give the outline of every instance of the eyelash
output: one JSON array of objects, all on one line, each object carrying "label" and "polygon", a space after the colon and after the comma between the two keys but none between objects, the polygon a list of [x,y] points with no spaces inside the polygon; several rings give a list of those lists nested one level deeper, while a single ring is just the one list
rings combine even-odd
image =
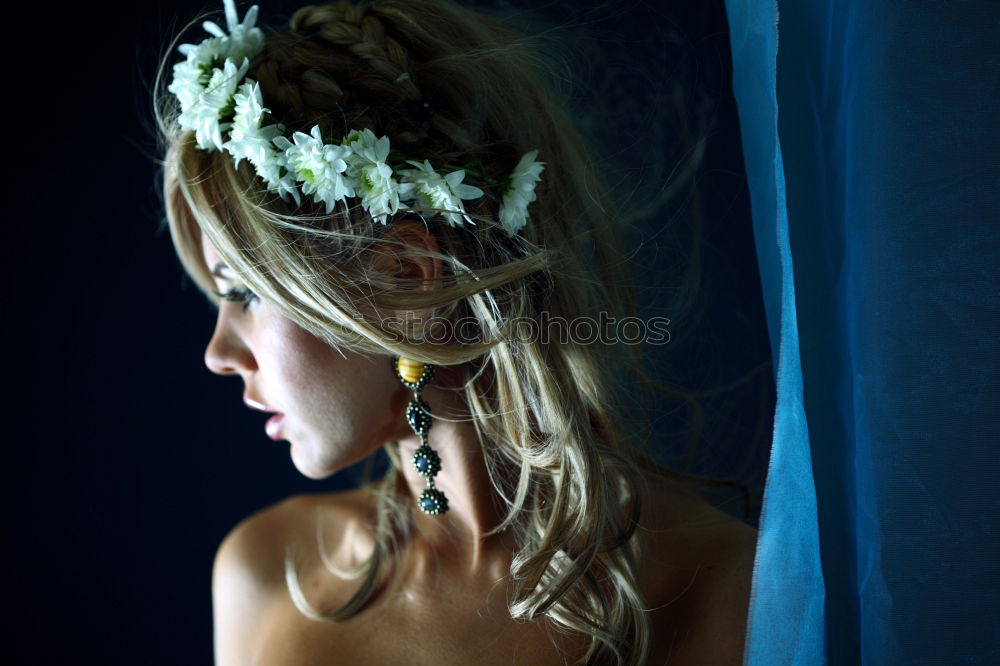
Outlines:
[{"label": "eyelash", "polygon": [[243,302],[242,311],[246,312],[250,305],[260,299],[255,293],[244,287],[233,287],[225,293],[213,292],[222,300],[233,302]]}]

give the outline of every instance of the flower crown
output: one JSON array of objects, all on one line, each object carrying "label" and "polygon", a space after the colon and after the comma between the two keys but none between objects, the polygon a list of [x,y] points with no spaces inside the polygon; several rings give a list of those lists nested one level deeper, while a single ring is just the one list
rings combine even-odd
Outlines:
[{"label": "flower crown", "polygon": [[[237,168],[243,159],[251,163],[269,191],[301,204],[301,195],[310,195],[315,202],[325,204],[328,215],[339,202],[346,207],[348,198],[359,198],[366,212],[383,224],[401,208],[443,215],[452,226],[466,222],[474,225],[462,202],[484,196],[482,189],[462,182],[467,174],[465,169],[434,168],[429,161],[411,160],[391,149],[387,136],[378,137],[369,129],[354,130],[338,142],[323,134],[318,124],[308,134],[296,131],[290,134],[282,123],[264,123],[273,118],[263,102],[259,83],[246,77],[250,60],[264,48],[265,36],[256,25],[258,6],[251,7],[240,23],[234,0],[223,0],[228,33],[210,20],[202,25],[211,36],[197,45],[183,44],[177,49],[187,58],[175,65],[169,91],[175,95],[182,109],[177,121],[183,129],[193,130],[199,149],[227,151],[235,158]],[[545,164],[535,161],[538,151],[534,149],[523,156],[506,182],[496,183],[503,193],[499,216],[502,226],[513,236],[528,222],[528,204],[535,200],[535,188]],[[401,206],[401,202],[413,202],[412,206]]]}]

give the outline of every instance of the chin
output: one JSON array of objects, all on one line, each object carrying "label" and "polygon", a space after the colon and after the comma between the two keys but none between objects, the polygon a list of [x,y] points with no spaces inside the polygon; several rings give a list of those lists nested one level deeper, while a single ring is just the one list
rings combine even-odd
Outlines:
[{"label": "chin", "polygon": [[290,447],[290,453],[293,463],[298,471],[307,478],[314,480],[322,480],[328,478],[344,467],[327,464],[321,464],[321,462],[314,459],[303,459],[298,455],[299,451],[293,443]]}]

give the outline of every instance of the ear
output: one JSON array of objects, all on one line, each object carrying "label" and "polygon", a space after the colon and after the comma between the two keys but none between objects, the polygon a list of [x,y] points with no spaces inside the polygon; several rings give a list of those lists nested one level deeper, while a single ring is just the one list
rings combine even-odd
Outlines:
[{"label": "ear", "polygon": [[[386,275],[408,278],[422,278],[436,282],[443,274],[443,264],[439,257],[427,257],[426,253],[440,253],[440,247],[435,237],[420,220],[412,218],[402,218],[390,222],[383,238],[391,242],[377,243],[372,252],[371,268]],[[429,282],[423,289],[434,289]]]},{"label": "ear", "polygon": [[369,268],[390,277],[407,278],[407,283],[399,287],[400,292],[410,292],[411,297],[403,299],[409,309],[401,310],[397,309],[385,314],[391,317],[412,334],[414,326],[419,326],[421,322],[427,322],[434,313],[433,309],[422,309],[413,302],[414,291],[432,291],[438,288],[440,279],[444,274],[444,264],[440,258],[426,255],[430,253],[441,253],[440,247],[434,235],[419,218],[406,217],[390,222],[381,239],[370,250]]}]

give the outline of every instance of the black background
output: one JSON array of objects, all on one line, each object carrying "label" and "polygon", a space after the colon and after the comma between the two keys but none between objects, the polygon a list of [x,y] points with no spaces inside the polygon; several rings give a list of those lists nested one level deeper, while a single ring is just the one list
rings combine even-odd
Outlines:
[{"label": "black background", "polygon": [[[200,361],[215,320],[210,306],[184,278],[160,222],[155,143],[149,91],[158,59],[178,28],[206,6],[197,2],[83,4],[6,10],[4,133],[8,146],[5,269],[7,380],[4,482],[9,566],[7,663],[194,664],[211,663],[211,562],[221,538],[243,517],[290,494],[333,490],[353,483],[346,473],[321,482],[305,479],[291,464],[286,443],[274,443],[263,435],[264,416],[245,409],[239,380],[212,376]],[[554,25],[576,24],[606,37],[592,43],[587,66],[606,61],[627,88],[642,91],[647,82],[676,77],[684,90],[701,92],[715,116],[700,177],[706,216],[704,318],[673,322],[672,334],[688,326],[688,333],[660,351],[655,363],[694,386],[725,384],[759,368],[752,380],[725,394],[730,406],[709,414],[710,442],[698,453],[694,472],[737,476],[751,487],[750,522],[756,522],[767,453],[773,395],[769,357],[736,116],[730,89],[730,54],[722,0],[660,9],[637,1],[600,8],[575,1],[532,7]],[[636,259],[647,286],[660,287],[657,248],[647,246]],[[277,26],[297,3],[281,2],[262,7],[263,22]],[[624,142],[640,148],[650,127],[610,127]],[[594,111],[606,123],[616,118],[615,100]],[[650,314],[670,315],[656,310],[656,290],[646,295]],[[650,230],[665,224],[663,213],[648,220]],[[683,217],[688,209],[682,201],[670,214]],[[183,41],[201,40],[198,28]]]}]

